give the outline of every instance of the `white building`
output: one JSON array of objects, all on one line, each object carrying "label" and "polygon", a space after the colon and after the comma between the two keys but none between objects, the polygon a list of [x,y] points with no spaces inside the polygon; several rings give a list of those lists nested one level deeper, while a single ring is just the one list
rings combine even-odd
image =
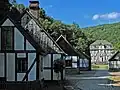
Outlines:
[{"label": "white building", "polygon": [[112,44],[105,40],[96,40],[95,42],[90,45],[91,61],[92,63],[96,64],[100,64],[100,63],[104,64],[108,64],[108,60],[110,59],[113,54],[113,48]]}]

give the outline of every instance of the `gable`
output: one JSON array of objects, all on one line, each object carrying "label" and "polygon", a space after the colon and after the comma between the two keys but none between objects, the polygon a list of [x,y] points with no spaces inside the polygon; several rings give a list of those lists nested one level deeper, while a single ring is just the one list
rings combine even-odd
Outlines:
[{"label": "gable", "polygon": [[[71,45],[63,36],[60,36],[56,41],[57,43],[64,51],[66,53],[69,55],[74,56],[79,56],[79,55]],[[67,47],[66,48],[66,46],[67,46]]]},{"label": "gable", "polygon": [[[25,29],[26,28],[30,31],[34,30],[33,31],[33,33],[34,35],[37,30],[38,31],[40,31],[40,28],[39,27],[33,19],[32,19],[25,25]],[[35,31],[35,30],[36,30],[36,31]]]},{"label": "gable", "polygon": [[14,26],[14,25],[10,20],[8,17],[1,26]]},{"label": "gable", "polygon": [[23,27],[31,20],[30,16],[26,13],[22,16],[21,20],[21,24]]},{"label": "gable", "polygon": [[[14,47],[14,50],[25,50],[26,49],[31,50],[35,50],[34,46],[32,45],[36,43],[34,41],[31,37],[27,37],[29,36],[25,31],[25,29],[20,26],[17,26],[16,22],[15,24],[14,21],[9,17],[8,17],[4,18],[4,19],[1,26],[8,27],[10,26],[13,27],[13,32],[14,34],[13,35],[14,39],[13,37],[14,41],[13,39],[14,45],[13,43]],[[1,34],[1,28],[0,30],[0,36]],[[1,40],[0,38],[0,41],[2,44]]]}]

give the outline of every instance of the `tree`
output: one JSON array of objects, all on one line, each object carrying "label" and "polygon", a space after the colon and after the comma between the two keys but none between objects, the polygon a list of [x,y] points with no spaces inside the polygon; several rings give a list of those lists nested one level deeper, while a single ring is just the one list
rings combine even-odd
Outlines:
[{"label": "tree", "polygon": [[86,40],[82,38],[79,38],[77,44],[76,49],[79,51],[85,52],[85,49],[89,46],[86,44]]}]

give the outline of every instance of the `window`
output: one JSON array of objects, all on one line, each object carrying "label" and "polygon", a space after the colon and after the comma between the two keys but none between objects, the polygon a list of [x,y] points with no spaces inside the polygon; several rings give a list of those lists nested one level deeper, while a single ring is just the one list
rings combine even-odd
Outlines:
[{"label": "window", "polygon": [[72,67],[72,60],[65,60],[66,66],[67,67]]},{"label": "window", "polygon": [[13,39],[14,41],[13,36],[13,29],[15,28],[11,27],[3,27],[1,28],[2,32],[2,50],[12,50],[13,48]]},{"label": "window", "polygon": [[27,72],[28,68],[28,62],[26,58],[17,58],[17,72],[19,73],[23,73]]}]

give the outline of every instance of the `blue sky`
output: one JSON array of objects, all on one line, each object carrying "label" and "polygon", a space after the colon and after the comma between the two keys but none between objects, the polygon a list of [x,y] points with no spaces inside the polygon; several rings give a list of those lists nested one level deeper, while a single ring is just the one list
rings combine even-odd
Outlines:
[{"label": "blue sky", "polygon": [[[39,0],[40,4],[40,7],[44,8],[44,9],[46,12],[46,14],[58,20],[60,20],[65,23],[68,24],[70,24],[74,22],[78,23],[80,26],[81,27],[95,26],[95,25],[107,23],[112,23],[119,22],[120,20],[120,0]],[[29,5],[29,0],[17,0],[17,3],[21,3],[27,6]]]}]

